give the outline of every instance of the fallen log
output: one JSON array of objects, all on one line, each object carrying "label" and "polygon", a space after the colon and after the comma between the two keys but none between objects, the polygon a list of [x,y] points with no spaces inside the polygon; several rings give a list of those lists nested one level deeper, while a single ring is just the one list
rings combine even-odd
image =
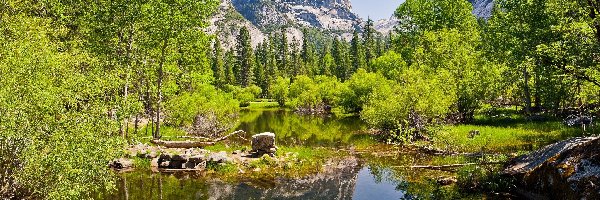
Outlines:
[{"label": "fallen log", "polygon": [[167,141],[158,139],[152,140],[151,139],[151,143],[168,148],[201,148],[214,145],[218,142],[225,140],[230,137],[237,134],[244,133],[246,132],[242,130],[238,130],[223,137],[206,141]]},{"label": "fallen log", "polygon": [[155,140],[151,140],[151,143],[168,148],[202,148],[207,146],[211,146],[215,144],[215,142],[195,141],[173,141]]},{"label": "fallen log", "polygon": [[468,163],[460,164],[440,165],[436,166],[430,165],[424,165],[404,166],[391,166],[394,168],[402,168],[421,169],[439,170],[442,171],[451,171],[456,168],[467,166],[480,165],[494,165],[503,164],[506,162],[486,162],[484,163]]}]

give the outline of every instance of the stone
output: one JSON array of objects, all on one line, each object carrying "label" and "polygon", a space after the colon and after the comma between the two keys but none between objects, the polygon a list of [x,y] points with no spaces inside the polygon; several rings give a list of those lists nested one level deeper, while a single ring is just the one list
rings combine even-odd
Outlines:
[{"label": "stone", "polygon": [[124,158],[120,158],[120,159],[115,160],[110,163],[109,162],[109,167],[115,169],[120,170],[133,168],[133,161],[129,159]]},{"label": "stone", "polygon": [[170,161],[164,161],[160,162],[159,160],[158,166],[159,164],[159,168],[169,168],[170,165]]},{"label": "stone", "polygon": [[518,187],[523,188],[531,192],[540,195],[546,195],[555,199],[600,199],[600,166],[600,137],[581,137],[567,140],[552,144],[526,155],[511,160],[502,173],[517,180]]},{"label": "stone", "polygon": [[469,138],[474,138],[476,136],[480,135],[480,131],[478,130],[471,130],[469,133],[468,139]]},{"label": "stone", "polygon": [[189,156],[188,162],[197,163],[195,164],[200,163],[206,161],[206,159],[204,155],[195,155],[190,157]]},{"label": "stone", "polygon": [[218,163],[228,163],[232,162],[232,160],[225,151],[220,151],[222,152],[215,153],[211,153],[208,157],[207,161],[209,162]]},{"label": "stone", "polygon": [[442,186],[445,186],[453,184],[457,182],[457,179],[453,177],[440,177],[439,179],[438,177],[437,183]]},{"label": "stone", "polygon": [[151,162],[151,168],[158,168],[159,166],[159,159],[157,158],[153,158]]},{"label": "stone", "polygon": [[263,155],[264,154],[272,154],[276,153],[277,148],[275,145],[275,135],[274,133],[266,132],[268,133],[263,133],[252,136],[252,153],[259,157]]}]

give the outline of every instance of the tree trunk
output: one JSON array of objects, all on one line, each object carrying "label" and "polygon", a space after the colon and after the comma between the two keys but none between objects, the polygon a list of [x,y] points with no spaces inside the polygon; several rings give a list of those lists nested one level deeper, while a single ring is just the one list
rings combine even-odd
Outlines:
[{"label": "tree trunk", "polygon": [[524,84],[523,83],[524,95],[525,111],[527,115],[530,115],[531,113],[531,94],[529,86],[529,82],[530,76],[528,71],[527,70],[526,66],[523,66],[523,70]]},{"label": "tree trunk", "polygon": [[162,88],[162,82],[164,74],[163,68],[165,60],[166,48],[168,43],[168,39],[166,37],[163,41],[163,45],[161,51],[161,55],[159,63],[158,74],[157,87],[158,93],[158,97],[156,111],[156,129],[155,133],[154,138],[157,139],[160,137],[160,114],[161,110],[160,108],[163,98],[162,91],[161,86]]}]

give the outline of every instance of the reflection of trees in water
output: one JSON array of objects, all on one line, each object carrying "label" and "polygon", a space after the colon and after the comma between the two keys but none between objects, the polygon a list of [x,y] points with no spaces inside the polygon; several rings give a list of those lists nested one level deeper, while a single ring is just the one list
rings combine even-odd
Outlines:
[{"label": "reflection of trees in water", "polygon": [[185,176],[178,177],[171,175],[157,174],[153,174],[149,172],[135,172],[121,175],[121,178],[117,185],[118,191],[111,195],[102,198],[105,199],[123,199],[127,200],[170,199],[350,199],[352,198],[357,179],[358,173],[360,169],[357,160],[352,160],[343,162],[322,173],[295,180],[272,180],[232,183],[216,180],[210,180]]},{"label": "reflection of trees in water", "polygon": [[264,132],[272,132],[276,133],[277,139],[277,143],[285,145],[331,146],[335,146],[343,144],[348,144],[353,137],[355,132],[366,129],[366,125],[357,117],[350,117],[340,118],[333,116],[325,117],[315,116],[299,115],[289,111],[277,110],[267,110],[263,111],[244,111],[241,116],[241,124],[235,129],[242,129],[252,134]]}]

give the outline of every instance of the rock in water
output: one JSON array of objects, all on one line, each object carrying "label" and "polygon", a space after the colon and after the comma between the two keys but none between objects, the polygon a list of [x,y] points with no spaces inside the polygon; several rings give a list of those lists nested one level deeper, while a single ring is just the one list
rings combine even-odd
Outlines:
[{"label": "rock in water", "polygon": [[589,137],[585,138],[575,138],[559,142],[545,147],[530,154],[512,160],[502,174],[514,177],[519,181],[517,184],[532,192],[545,195],[557,199],[600,199],[600,137]]},{"label": "rock in water", "polygon": [[268,154],[273,157],[276,152],[277,148],[275,145],[275,134],[273,133],[265,132],[267,133],[263,133],[252,136],[252,152],[254,155],[259,157],[265,154]]}]

